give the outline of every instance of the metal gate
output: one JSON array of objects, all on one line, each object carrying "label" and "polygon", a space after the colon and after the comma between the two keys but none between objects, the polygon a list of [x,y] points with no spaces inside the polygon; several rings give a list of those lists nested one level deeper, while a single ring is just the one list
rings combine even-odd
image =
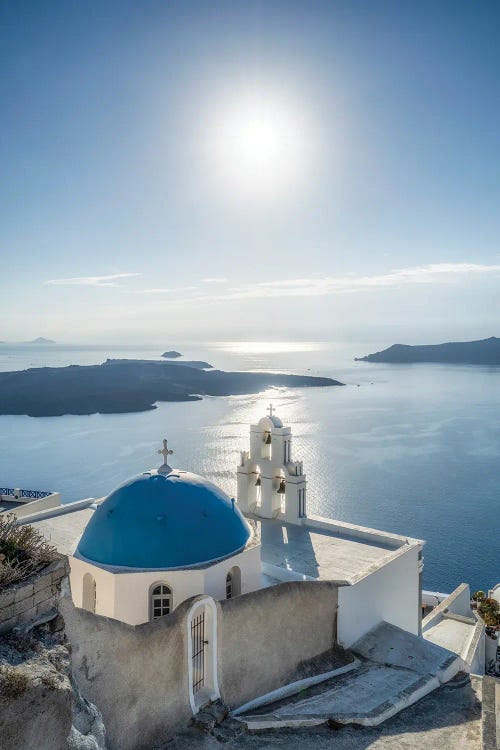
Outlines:
[{"label": "metal gate", "polygon": [[197,693],[204,685],[205,673],[205,646],[207,642],[205,639],[205,613],[204,612],[193,619],[191,625],[192,653],[192,671],[193,675],[192,679],[193,693]]}]

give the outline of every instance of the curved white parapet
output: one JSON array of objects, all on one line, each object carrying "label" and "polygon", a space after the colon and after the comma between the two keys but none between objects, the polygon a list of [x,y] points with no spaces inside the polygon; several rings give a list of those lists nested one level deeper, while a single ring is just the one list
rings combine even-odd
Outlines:
[{"label": "curved white parapet", "polygon": [[295,694],[308,687],[319,684],[334,677],[339,676],[356,669],[360,666],[360,661],[355,658],[352,662],[344,666],[328,672],[322,673],[290,683],[277,689],[252,700],[235,709],[231,713],[232,716],[237,716],[261,706],[269,704]]}]

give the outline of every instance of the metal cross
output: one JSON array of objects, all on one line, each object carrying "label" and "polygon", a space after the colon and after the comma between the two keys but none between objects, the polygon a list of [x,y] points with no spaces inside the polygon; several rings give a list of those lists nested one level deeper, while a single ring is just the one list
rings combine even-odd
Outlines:
[{"label": "metal cross", "polygon": [[163,439],[163,448],[157,451],[159,452],[157,453],[163,455],[164,459],[164,464],[167,464],[168,462],[167,460],[169,455],[171,455],[175,452],[171,449],[168,449],[168,441],[165,439]]},{"label": "metal cross", "polygon": [[269,411],[269,416],[272,417],[273,415],[273,407],[272,403],[271,403],[268,408],[267,411]]}]

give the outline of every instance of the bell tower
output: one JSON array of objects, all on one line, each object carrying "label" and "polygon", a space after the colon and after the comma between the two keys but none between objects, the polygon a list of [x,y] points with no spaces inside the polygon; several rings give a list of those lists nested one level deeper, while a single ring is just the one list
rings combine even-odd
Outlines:
[{"label": "bell tower", "polygon": [[250,451],[242,451],[240,464],[237,468],[237,501],[241,511],[265,518],[275,518],[279,517],[288,522],[301,525],[306,513],[306,478],[303,472],[303,462],[292,461],[292,436],[290,427],[284,427],[282,421],[275,413],[272,404],[268,408],[269,415],[260,419],[258,423],[250,426]]}]

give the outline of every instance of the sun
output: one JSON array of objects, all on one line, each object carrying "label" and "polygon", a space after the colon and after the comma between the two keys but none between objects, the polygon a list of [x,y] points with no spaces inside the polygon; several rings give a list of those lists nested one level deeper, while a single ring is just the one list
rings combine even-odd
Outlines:
[{"label": "sun", "polygon": [[305,170],[307,141],[303,116],[292,106],[278,97],[250,96],[225,103],[213,118],[208,137],[209,169],[220,185],[233,192],[244,195],[259,195],[267,197],[286,193],[300,182]]}]

